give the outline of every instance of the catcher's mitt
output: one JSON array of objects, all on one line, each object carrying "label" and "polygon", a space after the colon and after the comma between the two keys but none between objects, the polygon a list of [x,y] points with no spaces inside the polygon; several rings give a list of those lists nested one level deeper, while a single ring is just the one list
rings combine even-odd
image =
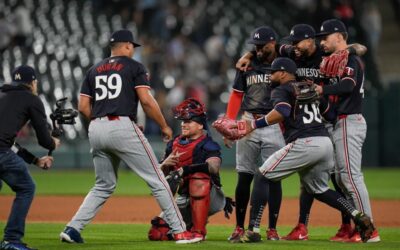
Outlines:
[{"label": "catcher's mitt", "polygon": [[345,49],[334,53],[329,56],[325,57],[324,57],[320,65],[320,73],[327,77],[341,77],[343,74],[348,61],[349,50]]},{"label": "catcher's mitt", "polygon": [[182,171],[178,170],[173,170],[175,171],[171,171],[166,177],[166,179],[168,183],[170,188],[173,195],[177,194],[175,193],[177,192],[182,180]]},{"label": "catcher's mitt", "polygon": [[301,104],[312,103],[318,100],[319,100],[319,96],[315,89],[315,87],[313,83],[305,82],[294,82],[293,84],[295,97],[298,104]]},{"label": "catcher's mitt", "polygon": [[246,126],[247,126],[246,122],[241,120],[239,121],[234,120],[226,117],[222,117],[222,118],[217,119],[212,125],[221,135],[230,140],[237,140],[241,138],[246,135],[247,131]]}]

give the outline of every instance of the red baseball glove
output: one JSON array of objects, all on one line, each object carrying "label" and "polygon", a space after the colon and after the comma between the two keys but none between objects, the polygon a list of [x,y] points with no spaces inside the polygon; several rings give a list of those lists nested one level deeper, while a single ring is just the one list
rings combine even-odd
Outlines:
[{"label": "red baseball glove", "polygon": [[329,56],[323,58],[323,59],[320,65],[320,73],[327,77],[340,77],[342,76],[347,64],[348,60],[349,51],[346,49],[334,53]]},{"label": "red baseball glove", "polygon": [[217,119],[212,125],[221,135],[230,140],[237,140],[243,137],[247,134],[247,128],[246,130],[247,125],[246,121],[242,120],[239,121],[231,119],[226,117],[222,117],[222,118]]}]

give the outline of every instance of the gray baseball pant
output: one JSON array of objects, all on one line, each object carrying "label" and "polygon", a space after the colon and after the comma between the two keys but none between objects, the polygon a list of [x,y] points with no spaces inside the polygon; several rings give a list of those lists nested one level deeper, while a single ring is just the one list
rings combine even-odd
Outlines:
[{"label": "gray baseball pant", "polygon": [[81,231],[88,224],[89,224],[106,201],[114,191],[117,183],[117,174],[118,166],[121,160],[133,171],[145,180],[165,215],[164,217],[174,233],[182,232],[186,230],[186,226],[163,174],[153,151],[149,143],[136,124],[127,117],[118,117],[121,119],[109,121],[107,117],[94,119],[90,124],[89,129],[89,137],[95,170],[96,180],[94,187],[89,192],[78,210],[72,219],[67,225]]},{"label": "gray baseball pant", "polygon": [[355,208],[369,216],[372,220],[372,214],[368,191],[365,184],[363,174],[361,170],[362,148],[366,136],[367,126],[364,117],[360,114],[353,114],[338,120],[333,131],[333,139],[335,146],[336,160],[337,164],[335,169],[335,173],[338,183],[347,196],[351,198],[354,203]]}]

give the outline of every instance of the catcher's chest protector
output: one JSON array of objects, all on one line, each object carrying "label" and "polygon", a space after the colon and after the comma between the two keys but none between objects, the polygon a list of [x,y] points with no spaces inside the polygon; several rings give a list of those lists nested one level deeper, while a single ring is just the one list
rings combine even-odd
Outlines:
[{"label": "catcher's chest protector", "polygon": [[182,136],[179,136],[174,140],[172,148],[172,151],[177,150],[177,153],[179,153],[179,162],[176,166],[174,170],[178,169],[184,166],[191,165],[193,162],[193,156],[196,146],[205,139],[206,135],[202,135],[202,136],[195,140],[185,144],[181,143]]}]

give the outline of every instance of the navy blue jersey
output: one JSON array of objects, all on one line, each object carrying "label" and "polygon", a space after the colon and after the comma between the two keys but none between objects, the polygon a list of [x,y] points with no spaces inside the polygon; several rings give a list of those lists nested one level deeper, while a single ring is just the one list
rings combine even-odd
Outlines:
[{"label": "navy blue jersey", "polygon": [[350,54],[348,60],[348,62],[345,69],[344,74],[340,79],[336,79],[337,83],[330,86],[324,86],[323,90],[325,94],[333,95],[337,95],[338,97],[336,105],[337,113],[338,115],[351,114],[358,114],[362,113],[362,103],[364,95],[364,66],[361,60],[358,56]]},{"label": "navy blue jersey", "polygon": [[294,52],[294,47],[289,45],[281,45],[278,52],[281,56],[288,57],[295,61],[297,67],[296,76],[297,81],[311,81],[319,85],[325,85],[330,84],[330,79],[323,76],[320,72],[320,64],[323,57],[327,54],[323,50],[320,45],[316,44],[316,50],[311,56],[305,57],[297,58]]},{"label": "navy blue jersey", "polygon": [[289,143],[296,140],[298,138],[303,138],[315,136],[328,136],[328,133],[323,123],[321,115],[325,110],[322,112],[319,111],[327,108],[323,107],[320,107],[319,102],[297,105],[294,93],[294,89],[293,85],[294,81],[286,83],[275,88],[272,92],[271,100],[272,100],[274,107],[278,105],[286,105],[291,108],[290,116],[285,118],[283,122],[284,128],[284,133],[283,133],[286,143]]},{"label": "navy blue jersey", "polygon": [[130,58],[123,56],[119,56],[115,57],[111,57],[103,60],[99,63],[91,67],[87,73],[81,88],[81,95],[85,95],[91,97],[92,111],[91,118],[103,117],[107,115],[124,116],[128,116],[135,120],[136,120],[138,101],[139,103],[138,97],[136,92],[136,88],[141,87],[145,87],[150,88],[149,83],[149,78],[147,72],[142,64]]},{"label": "navy blue jersey", "polygon": [[[183,165],[205,163],[208,158],[215,157],[221,158],[220,148],[219,144],[214,141],[210,136],[205,135],[196,140],[189,140],[180,136],[175,137],[174,139],[168,142],[165,152],[164,159],[168,157],[174,149],[178,149],[174,147],[174,141],[176,141],[183,150],[181,150],[189,155],[184,154],[180,156],[180,161],[189,163],[187,164],[181,164]],[[190,157],[190,160],[186,159]]]},{"label": "navy blue jersey", "polygon": [[271,94],[270,79],[270,73],[267,69],[271,64],[264,64],[259,61],[256,56],[253,57],[249,68],[246,72],[237,70],[235,79],[233,89],[240,92],[244,92],[243,100],[241,106],[241,110],[256,114],[266,114],[273,109],[272,104],[270,101]]},{"label": "navy blue jersey", "polygon": [[[187,165],[198,164],[205,163],[208,158],[217,157],[221,159],[221,149],[218,143],[215,142],[209,135],[204,135],[199,138],[195,140],[189,140],[181,136],[177,136],[172,140],[168,142],[165,152],[164,159],[166,158],[175,150],[179,153],[181,153],[179,160],[178,167],[183,167]],[[220,178],[219,174],[212,174],[211,177],[213,181],[217,186],[221,186]]]}]

